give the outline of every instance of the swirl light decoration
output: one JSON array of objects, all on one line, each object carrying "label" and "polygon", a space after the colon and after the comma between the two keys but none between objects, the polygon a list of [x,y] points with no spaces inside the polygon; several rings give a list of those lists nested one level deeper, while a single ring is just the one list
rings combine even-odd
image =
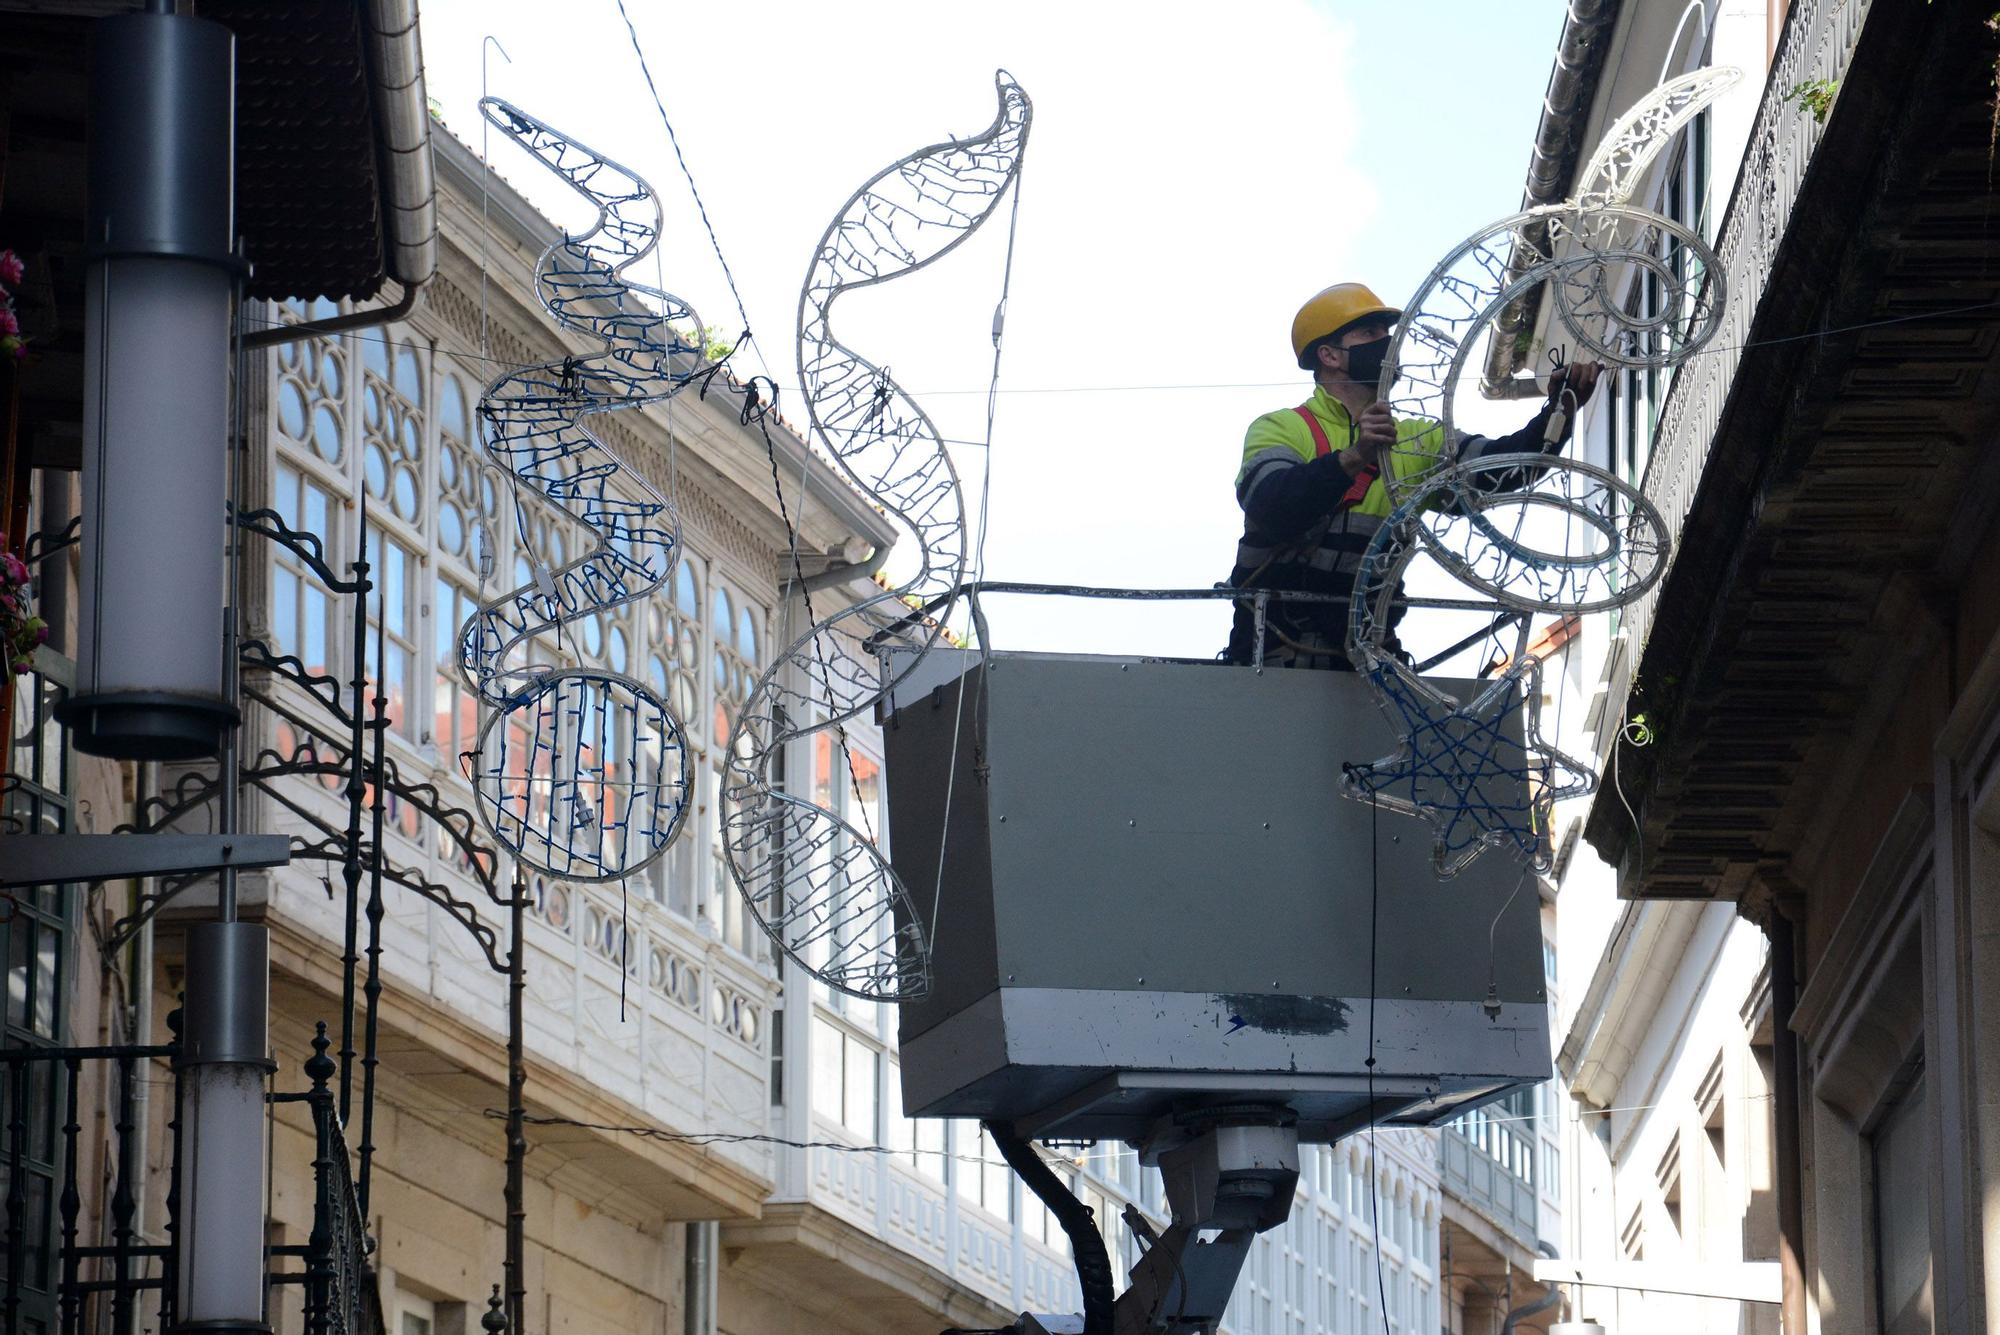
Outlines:
[{"label": "swirl light decoration", "polygon": [[[789,742],[838,726],[873,707],[939,638],[967,564],[964,511],[957,473],[930,418],[882,367],[841,343],[833,332],[831,309],[844,293],[910,275],[953,251],[992,217],[1018,176],[1030,129],[1032,104],[1003,70],[996,75],[999,113],[984,132],[920,148],[874,175],[839,210],[818,245],[802,291],[798,319],[798,355],[810,428],[842,469],[906,534],[918,568],[895,587],[872,595],[814,624],[765,669],[735,720],[724,781],[723,830],[728,869],[752,913],[776,944],[831,988],[875,1000],[912,1000],[929,987],[929,945],[908,893],[870,837],[833,813],[772,786],[773,763]],[[930,619],[903,630],[911,605],[944,598]],[[892,664],[876,654],[877,638],[895,635],[899,652]]]},{"label": "swirl light decoration", "polygon": [[590,549],[552,570],[530,549],[534,579],[478,608],[459,631],[460,670],[481,701],[483,718],[472,768],[478,814],[493,836],[529,866],[574,882],[606,881],[632,875],[663,854],[684,823],[691,788],[683,725],[654,690],[627,675],[596,668],[563,668],[526,661],[537,637],[563,637],[565,624],[648,596],[668,582],[680,552],[679,518],[669,501],[588,430],[590,416],[667,398],[715,368],[703,365],[699,318],[678,298],[625,277],[657,245],[660,204],[650,185],[619,164],[501,99],[481,100],[483,116],[598,209],[593,227],[550,246],[536,264],[536,293],[561,327],[602,343],[603,351],[510,370],[487,385],[479,406],[486,454],[513,478],[518,508],[525,490],[583,526],[593,541]]},{"label": "swirl light decoration", "polygon": [[[1643,595],[1663,574],[1671,545],[1666,523],[1638,489],[1594,465],[1536,454],[1456,460],[1453,401],[1460,378],[1501,310],[1530,288],[1547,283],[1556,320],[1581,349],[1612,367],[1670,368],[1698,351],[1718,330],[1725,300],[1721,265],[1697,233],[1662,215],[1633,206],[1629,199],[1674,134],[1741,76],[1733,69],[1706,69],[1663,84],[1612,127],[1584,169],[1576,198],[1503,218],[1469,237],[1441,261],[1407,304],[1385,360],[1379,394],[1398,417],[1433,420],[1435,430],[1392,452],[1384,475],[1395,509],[1363,557],[1350,607],[1348,650],[1403,740],[1395,755],[1346,769],[1347,793],[1427,820],[1436,832],[1432,859],[1440,875],[1451,876],[1488,848],[1504,847],[1537,864],[1550,853],[1544,837],[1555,802],[1594,791],[1598,777],[1588,764],[1559,752],[1540,732],[1540,659],[1527,652],[1527,620],[1504,672],[1466,700],[1447,694],[1384,646],[1401,607],[1426,602],[1405,596],[1404,577],[1418,555],[1427,556],[1470,591],[1470,599],[1428,601],[1466,608],[1572,617],[1623,606]],[[1655,293],[1649,310],[1629,312],[1623,298],[1636,276]],[[1509,724],[1525,701],[1522,736],[1509,737]]]}]

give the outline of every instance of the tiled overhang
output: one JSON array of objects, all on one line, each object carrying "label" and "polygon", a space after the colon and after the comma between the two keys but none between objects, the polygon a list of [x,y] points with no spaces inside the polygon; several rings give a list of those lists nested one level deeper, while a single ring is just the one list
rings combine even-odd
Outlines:
[{"label": "tiled overhang", "polygon": [[[1645,714],[1656,744],[1620,747],[1618,774],[1644,834],[1635,855],[1632,820],[1606,787],[1586,826],[1592,845],[1623,869],[1622,893],[1637,897],[1734,897],[1758,867],[1788,859],[1819,786],[1801,780],[1828,771],[1897,647],[1877,616],[1887,599],[1956,583],[1953,562],[1991,514],[2000,454],[1984,447],[2000,423],[2000,404],[1979,389],[2000,358],[2000,229],[1993,226],[1992,91],[1996,53],[1990,3],[1800,0],[1769,82],[1719,244],[1735,306],[1715,345],[1678,372],[1663,415],[1645,490],[1677,531],[1675,560],[1660,589],[1627,611],[1625,627],[1642,649],[1626,714]],[[1823,132],[1786,92],[1818,77],[1839,80],[1839,95]]]},{"label": "tiled overhang", "polygon": [[[202,0],[192,12],[230,27],[237,37],[237,226],[253,271],[248,296],[366,298],[379,290],[385,277],[384,180],[365,31],[370,8],[349,0]],[[0,0],[0,97],[14,125],[7,157],[26,156],[26,170],[8,172],[6,245],[22,251],[54,246],[66,254],[81,248],[84,211],[85,104],[90,25],[102,16],[138,6],[55,0],[22,13],[13,0]]]}]

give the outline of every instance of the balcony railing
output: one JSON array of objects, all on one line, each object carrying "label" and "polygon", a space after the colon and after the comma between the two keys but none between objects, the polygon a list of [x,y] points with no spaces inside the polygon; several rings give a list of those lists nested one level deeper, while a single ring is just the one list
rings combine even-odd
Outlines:
[{"label": "balcony railing", "polygon": [[[1769,277],[1772,258],[1787,227],[1809,161],[1823,134],[1821,122],[1788,96],[1797,88],[1814,81],[1840,82],[1852,57],[1872,0],[1795,0],[1781,47],[1772,63],[1761,104],[1747,139],[1735,193],[1715,248],[1725,276],[1728,306],[1710,348],[1683,364],[1675,377],[1657,427],[1643,490],[1677,536],[1682,530],[1707,466],[1718,424]],[[1663,580],[1623,612],[1634,649],[1642,649],[1658,606]]]},{"label": "balcony railing", "polygon": [[[139,1329],[142,1309],[149,1309],[159,1330],[174,1329],[181,1267],[179,1166],[182,1095],[177,1044],[85,1047],[10,1047],[0,1050],[0,1078],[5,1080],[4,1150],[0,1157],[5,1176],[4,1284],[0,1284],[0,1330],[36,1329],[28,1310],[37,1294],[52,1297],[58,1335]],[[268,1095],[270,1104],[304,1103],[310,1111],[315,1137],[313,1226],[306,1244],[273,1246],[267,1253],[272,1298],[286,1286],[303,1286],[306,1335],[385,1335],[370,1253],[373,1248],[355,1189],[354,1163],[329,1082],[336,1070],[322,1023],[306,1071],[313,1085],[306,1091]],[[82,1120],[85,1068],[101,1064],[112,1083],[118,1112],[101,1156],[87,1152]],[[144,1070],[156,1059],[170,1063],[171,1113],[159,1124],[159,1143],[148,1145],[151,1120],[139,1117],[136,1096]],[[163,1167],[167,1179],[158,1241],[149,1241],[137,1225],[149,1170]],[[81,1165],[93,1157],[111,1166],[108,1187],[90,1180]],[[37,1098],[43,1070],[60,1083],[60,1100],[50,1105]],[[51,1125],[45,1108],[57,1108],[61,1125]],[[55,1168],[47,1177],[36,1171],[44,1163]]]}]

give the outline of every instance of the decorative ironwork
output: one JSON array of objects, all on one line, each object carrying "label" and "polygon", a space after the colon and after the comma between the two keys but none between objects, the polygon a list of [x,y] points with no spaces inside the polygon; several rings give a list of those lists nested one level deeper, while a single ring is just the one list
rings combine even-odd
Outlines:
[{"label": "decorative ironwork", "polygon": [[[1825,124],[1786,101],[1785,91],[1819,81],[1838,83],[1847,72],[1872,5],[1863,0],[1796,0],[1764,82],[1764,95],[1744,140],[1745,152],[1732,205],[1721,221],[1716,245],[1719,278],[1727,282],[1733,298],[1719,346],[1678,374],[1655,427],[1645,493],[1677,532],[1692,505],[1717,435],[1716,427],[1749,339],[1751,321],[1772,277],[1771,257],[1808,173],[1803,169],[1825,132]],[[1635,654],[1646,642],[1657,610],[1657,583],[1620,615]],[[1610,701],[1611,710],[1623,710],[1623,694]]]},{"label": "decorative ironwork", "polygon": [[576,620],[646,597],[668,582],[681,552],[678,516],[670,501],[588,430],[587,416],[665,399],[715,371],[702,361],[701,322],[685,301],[624,276],[655,250],[660,230],[660,202],[648,183],[609,158],[500,99],[481,100],[483,116],[598,209],[591,229],[550,246],[536,265],[537,294],[558,325],[600,342],[605,351],[511,370],[488,384],[480,403],[487,454],[514,479],[517,502],[524,487],[582,524],[595,541],[592,549],[552,571],[530,546],[534,579],[478,608],[460,633],[461,668],[483,703],[473,778],[479,818],[496,839],[533,868],[575,881],[607,881],[632,875],[662,855],[682,827],[690,800],[690,760],[683,729],[667,701],[633,677],[597,668],[560,669],[521,662],[531,641]]},{"label": "decorative ironwork", "polygon": [[361,563],[354,567],[356,578],[346,581],[335,573],[325,557],[323,541],[319,534],[292,529],[276,510],[258,509],[243,512],[234,516],[236,526],[269,538],[290,550],[333,592],[344,594],[366,593],[371,586],[366,578],[365,550]]},{"label": "decorative ironwork", "polygon": [[62,551],[78,544],[81,540],[82,515],[73,516],[59,531],[39,530],[28,535],[23,547],[22,560],[31,567]]},{"label": "decorative ironwork", "polygon": [[[951,252],[994,215],[1019,173],[1030,129],[1032,104],[1004,70],[995,76],[1000,108],[992,125],[976,136],[926,146],[875,174],[838,211],[820,241],[800,298],[798,353],[809,425],[841,468],[911,537],[918,569],[895,585],[817,622],[766,667],[735,720],[726,758],[722,816],[727,865],[751,912],[776,945],[831,988],[869,999],[911,999],[929,987],[929,945],[909,895],[869,836],[826,809],[777,789],[771,781],[775,759],[788,743],[851,720],[868,709],[914,666],[915,655],[892,670],[873,649],[888,631],[920,651],[936,643],[966,567],[964,508],[956,472],[933,423],[885,369],[838,341],[830,315],[841,294],[914,273]],[[920,602],[938,607],[935,619],[911,622],[908,608]]]},{"label": "decorative ironwork", "polygon": [[[297,656],[275,653],[263,640],[249,639],[241,644],[242,667],[251,670],[263,670],[289,681],[315,699],[344,727],[351,728],[355,717],[343,701],[341,683],[333,676],[312,671]],[[247,685],[245,693],[256,694]]]},{"label": "decorative ironwork", "polygon": [[[5,1131],[5,1285],[0,1290],[0,1329],[21,1330],[24,1287],[31,1282],[55,1295],[60,1329],[82,1330],[85,1302],[98,1294],[108,1300],[111,1330],[132,1330],[140,1296],[157,1293],[160,1330],[174,1326],[177,1194],[171,1190],[166,1197],[165,1244],[144,1243],[133,1225],[147,1161],[136,1111],[141,1061],[178,1057],[177,1045],[124,1045],[91,1047],[16,1046],[0,1049],[9,1113]],[[98,1188],[107,1191],[108,1244],[84,1244],[80,1230],[86,1186],[78,1167],[81,1159],[80,1078],[85,1062],[107,1062],[116,1091],[113,1140],[103,1161],[115,1164],[115,1173]],[[31,1077],[37,1064],[55,1068],[62,1092],[63,1121],[53,1129],[59,1141],[55,1156],[60,1176],[54,1192],[58,1235],[52,1240],[41,1232],[49,1221],[29,1204],[30,1158],[40,1158],[28,1135],[34,1093],[49,1087]],[[181,1096],[178,1069],[171,1082],[177,1110]]]},{"label": "decorative ironwork", "polygon": [[[1709,342],[1720,328],[1726,297],[1719,262],[1697,232],[1629,203],[1634,190],[1675,133],[1740,76],[1734,70],[1705,70],[1664,84],[1613,126],[1585,169],[1577,198],[1503,218],[1459,244],[1432,270],[1405,308],[1385,359],[1378,396],[1400,417],[1436,424],[1388,452],[1383,479],[1396,508],[1375,535],[1359,567],[1349,621],[1348,656],[1367,677],[1402,741],[1396,754],[1345,768],[1348,794],[1426,819],[1434,828],[1433,862],[1440,876],[1451,876],[1488,848],[1505,846],[1538,866],[1553,854],[1546,836],[1554,803],[1595,790],[1594,768],[1563,753],[1540,730],[1540,658],[1529,647],[1529,621],[1518,619],[1515,649],[1497,678],[1464,700],[1440,690],[1393,650],[1391,630],[1406,606],[1405,575],[1423,555],[1499,613],[1538,613],[1573,616],[1625,606],[1644,595],[1664,574],[1671,546],[1667,523],[1637,488],[1590,464],[1540,453],[1459,460],[1452,410],[1459,380],[1502,309],[1528,289],[1547,284],[1555,321],[1583,350],[1613,367],[1673,368]],[[1638,278],[1652,298],[1635,306],[1623,298]],[[1559,398],[1556,411],[1573,416],[1576,404]],[[1526,705],[1519,736],[1509,726]]]},{"label": "decorative ironwork", "polygon": [[306,1335],[379,1335],[384,1329],[383,1313],[369,1256],[373,1246],[366,1229],[367,1213],[355,1183],[350,1155],[331,1082],[339,1067],[326,1053],[331,1044],[322,1021],[312,1042],[313,1054],[302,1067],[312,1084],[307,1092],[270,1095],[272,1103],[301,1102],[307,1105],[314,1128],[315,1152],[312,1162],[315,1192],[313,1226],[304,1247],[274,1247],[274,1255],[302,1259],[304,1271],[274,1275],[276,1282],[304,1284],[303,1318]]}]

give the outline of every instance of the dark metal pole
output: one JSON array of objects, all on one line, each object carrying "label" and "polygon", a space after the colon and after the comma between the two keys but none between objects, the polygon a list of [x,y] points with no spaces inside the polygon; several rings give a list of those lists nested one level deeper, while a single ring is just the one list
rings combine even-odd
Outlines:
[{"label": "dark metal pole", "polygon": [[26,1106],[28,1095],[27,1064],[17,1059],[11,1063],[9,1086],[10,1108],[8,1161],[9,1169],[6,1203],[8,1264],[4,1303],[6,1331],[18,1331],[25,1256],[25,1208]]},{"label": "dark metal pole", "polygon": [[365,1019],[362,1062],[363,1077],[357,1193],[357,1205],[364,1220],[370,1217],[370,1199],[380,1000],[382,989],[380,973],[381,940],[384,909],[382,890],[385,799],[385,740],[388,729],[387,716],[385,635],[386,589],[379,610],[376,643],[376,686],[370,723],[373,732],[371,772],[372,793],[369,892],[366,909],[367,926],[366,977],[364,988]]},{"label": "dark metal pole", "polygon": [[1770,944],[1769,963],[1774,1074],[1774,1130],[1781,1275],[1781,1328],[1784,1335],[1806,1335],[1802,1156],[1800,1128],[1800,1077],[1797,1041],[1790,1027],[1796,1000],[1794,926],[1786,917],[1774,910],[1766,926]]},{"label": "dark metal pole", "polygon": [[524,1093],[526,1080],[524,1044],[525,966],[524,910],[527,899],[526,878],[517,862],[510,915],[512,939],[509,963],[509,1000],[507,1154],[505,1202],[507,1215],[505,1268],[507,1284],[507,1316],[511,1335],[525,1335],[525,1235],[524,1168],[526,1154]]},{"label": "dark metal pole", "polygon": [[164,1264],[161,1309],[161,1330],[170,1330],[177,1322],[180,1265],[179,1224],[185,1093],[185,1083],[179,1055],[185,1012],[178,1006],[167,1014],[165,1021],[175,1053],[171,1063],[173,1083],[173,1110],[168,1129],[171,1151],[168,1186],[165,1203],[166,1260]]},{"label": "dark metal pole", "polygon": [[76,1335],[80,1328],[81,1294],[78,1289],[78,1219],[80,1211],[78,1140],[80,1128],[77,1118],[81,1059],[73,1056],[65,1060],[64,1176],[60,1204],[63,1237],[62,1282],[60,1301],[60,1329],[64,1335]]},{"label": "dark metal pole", "polygon": [[326,1082],[337,1069],[326,1053],[329,1043],[324,1022],[318,1022],[313,1042],[314,1056],[305,1063],[305,1072],[313,1083],[308,1099],[315,1135],[315,1157],[313,1161],[315,1188],[314,1223],[308,1239],[304,1304],[304,1324],[306,1335],[326,1335],[332,1328],[332,1276],[335,1263],[329,1224],[336,1204],[332,1188],[333,1166],[330,1123],[334,1113],[334,1097]]},{"label": "dark metal pole", "polygon": [[342,874],[346,893],[344,949],[342,959],[342,996],[339,1112],[343,1125],[349,1123],[353,1082],[355,999],[359,931],[361,863],[361,821],[365,789],[364,752],[366,648],[365,599],[370,588],[367,525],[367,500],[364,486],[359,508],[358,554],[353,569],[356,585],[352,632],[353,640],[350,704],[349,770],[345,793],[348,803],[348,824],[345,839]]},{"label": "dark metal pole", "polygon": [[117,1178],[112,1200],[112,1233],[116,1287],[113,1292],[112,1329],[115,1335],[129,1335],[133,1328],[134,1306],[129,1281],[136,1197],[133,1191],[133,1181],[138,1159],[132,1118],[136,1075],[135,1060],[128,1056],[117,1059],[117,1073],[119,1082],[117,1135],[118,1157]]}]

